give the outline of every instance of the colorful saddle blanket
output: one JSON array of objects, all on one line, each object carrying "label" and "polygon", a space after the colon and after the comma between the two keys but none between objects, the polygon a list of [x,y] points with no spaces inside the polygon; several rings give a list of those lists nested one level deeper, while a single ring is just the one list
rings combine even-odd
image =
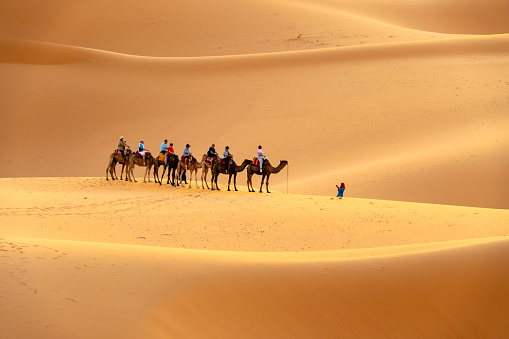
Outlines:
[{"label": "colorful saddle blanket", "polygon": [[216,159],[215,155],[214,157],[207,157],[206,159],[206,163],[211,164],[209,165],[213,165],[215,163]]},{"label": "colorful saddle blanket", "polygon": [[256,166],[260,166],[260,162],[256,156],[254,159],[253,157],[253,161],[252,164]]}]

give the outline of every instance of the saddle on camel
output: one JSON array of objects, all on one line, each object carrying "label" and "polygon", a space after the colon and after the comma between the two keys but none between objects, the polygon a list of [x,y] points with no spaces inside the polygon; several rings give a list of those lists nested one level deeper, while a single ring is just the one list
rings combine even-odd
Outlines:
[{"label": "saddle on camel", "polygon": [[260,162],[257,157],[254,157],[252,163],[254,166],[258,166],[258,167],[260,166]]},{"label": "saddle on camel", "polygon": [[215,155],[213,156],[207,156],[205,160],[205,162],[211,166],[212,166],[217,162],[217,158],[219,158]]}]

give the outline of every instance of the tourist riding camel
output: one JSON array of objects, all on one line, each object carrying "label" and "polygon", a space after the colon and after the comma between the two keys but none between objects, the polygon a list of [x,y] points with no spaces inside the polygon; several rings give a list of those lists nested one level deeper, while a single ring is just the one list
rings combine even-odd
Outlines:
[{"label": "tourist riding camel", "polygon": [[235,191],[239,191],[236,187],[236,178],[237,174],[243,171],[251,162],[251,160],[247,159],[244,160],[241,166],[237,166],[233,159],[229,163],[228,169],[226,166],[226,162],[222,161],[215,163],[212,169],[212,174],[211,185],[212,190],[219,190],[217,182],[219,174],[229,174],[228,187],[228,191],[230,191],[230,186],[232,175],[234,178],[234,187]]},{"label": "tourist riding camel", "polygon": [[[135,155],[131,156],[129,159],[126,175],[126,181],[132,181],[136,182],[136,179],[134,177],[134,166],[136,165],[142,167],[146,167],[144,178],[145,183],[148,175],[148,180],[150,183],[150,170],[155,165],[156,159],[147,151],[145,155],[146,160],[144,164],[143,159]],[[154,179],[156,183],[159,183],[158,178],[156,178],[156,174],[154,170]]]},{"label": "tourist riding camel", "polygon": [[267,159],[263,162],[263,167],[252,163],[247,168],[247,183],[249,192],[255,192],[252,184],[252,180],[253,174],[262,175],[262,177],[260,189],[260,193],[262,193],[262,189],[265,178],[266,178],[266,189],[267,193],[271,193],[268,188],[269,184],[269,178],[271,174],[275,174],[280,172],[287,164],[288,166],[288,161],[282,159],[277,167],[273,167]]},{"label": "tourist riding camel", "polygon": [[128,146],[126,141],[124,141],[124,137],[122,136],[120,136],[120,139],[118,144],[118,148],[117,148],[122,155],[123,157],[125,154],[125,148],[130,146]]},{"label": "tourist riding camel", "polygon": [[143,157],[143,166],[146,166],[146,152],[150,151],[146,149],[145,150],[144,141],[145,140],[141,140],[139,146],[138,151],[139,155]]},{"label": "tourist riding camel", "polygon": [[257,153],[257,157],[260,164],[260,172],[262,172],[263,162],[265,159],[266,161],[266,156],[264,154],[262,150],[262,146],[260,144],[258,147]]},{"label": "tourist riding camel", "polygon": [[223,152],[223,160],[225,163],[226,174],[228,173],[229,163],[230,165],[230,160],[231,160],[233,156],[229,151],[229,146],[226,146],[224,151]]},{"label": "tourist riding camel", "polygon": [[[121,175],[120,179],[122,180],[123,171],[127,162],[126,148],[130,148],[129,147],[123,137],[124,136],[120,136],[120,139],[116,151],[111,154],[106,171],[106,178],[108,181],[108,172],[110,172],[110,175],[113,181],[114,180],[118,179],[116,172],[116,167],[117,163],[121,163],[122,165]],[[131,152],[130,149],[128,149],[129,156]]]},{"label": "tourist riding camel", "polygon": [[109,180],[108,177],[108,172],[109,172],[112,179],[113,180],[119,179],[118,178],[116,174],[116,165],[121,162],[122,166],[121,175],[120,180],[122,180],[122,176],[124,171],[124,169],[128,162],[128,160],[131,155],[131,151],[129,147],[130,146],[127,146],[127,150],[124,151],[125,155],[122,155],[118,149],[110,155],[108,166],[106,170],[106,179]]},{"label": "tourist riding camel", "polygon": [[183,160],[178,163],[177,170],[177,186],[180,186],[185,187],[182,183],[186,170],[190,170],[190,177],[189,188],[191,188],[193,171],[195,173],[195,177],[196,187],[199,188],[198,184],[197,183],[197,175],[198,169],[202,168],[203,166],[203,162],[205,161],[198,162],[196,158],[195,158],[191,155],[188,160],[188,164],[186,166],[185,161],[186,160]]},{"label": "tourist riding camel", "polygon": [[160,149],[160,153],[164,154],[165,155],[166,155],[168,147],[167,140],[166,138],[161,145]]},{"label": "tourist riding camel", "polygon": [[192,153],[190,151],[191,144],[186,144],[186,147],[183,152],[183,160],[185,165],[185,169],[187,169],[187,165],[189,162],[190,157],[191,159]]}]

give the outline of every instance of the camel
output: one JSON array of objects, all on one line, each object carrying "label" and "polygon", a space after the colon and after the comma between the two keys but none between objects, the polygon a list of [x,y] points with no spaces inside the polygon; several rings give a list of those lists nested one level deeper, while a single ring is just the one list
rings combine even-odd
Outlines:
[{"label": "camel", "polygon": [[[163,178],[165,167],[166,167],[165,160],[160,161],[159,157],[156,157],[155,160],[154,164],[154,168],[153,172],[154,174],[154,178],[158,178],[156,179],[155,180],[157,184],[159,182],[161,185],[161,180]],[[159,177],[158,171],[161,164],[163,167],[163,174],[161,175],[161,179]],[[164,157],[166,158],[166,154]]]},{"label": "camel", "polygon": [[[236,179],[237,173],[242,172],[252,161],[246,158],[241,165],[242,166],[237,166],[233,159],[231,159],[228,169],[228,173],[226,173],[226,168],[221,163],[221,161],[216,162],[212,168],[212,177],[211,182],[212,190],[219,190],[217,182],[220,173],[229,175],[228,186],[228,191],[230,191],[230,186],[232,175],[234,178],[234,187],[235,191],[239,191],[236,187]],[[213,187],[215,183],[215,188]]]},{"label": "camel", "polygon": [[272,173],[279,173],[284,167],[288,165],[288,161],[282,159],[277,167],[272,166],[266,158],[263,162],[262,172],[260,172],[260,167],[255,165],[251,163],[247,169],[247,183],[249,192],[255,192],[252,183],[252,178],[253,174],[262,175],[260,190],[259,192],[262,193],[262,189],[265,178],[266,178],[266,189],[267,193],[271,193],[268,188],[269,184],[269,178]]},{"label": "camel", "polygon": [[112,180],[117,180],[118,178],[116,174],[116,167],[117,163],[121,163],[122,165],[121,175],[120,180],[122,180],[122,176],[124,171],[124,167],[125,167],[132,152],[129,148],[125,151],[125,156],[122,156],[122,154],[116,154],[116,152],[114,152],[110,155],[110,159],[106,171],[106,180],[110,180],[108,178],[108,170],[110,173],[110,177],[111,175]]},{"label": "camel", "polygon": [[[167,168],[168,168],[167,180],[167,184],[170,184],[170,172],[172,176],[171,179],[171,184],[172,186],[176,186],[175,182],[175,178],[178,165],[179,161],[179,156],[174,154],[170,157],[169,161],[165,166],[162,173],[161,178],[162,179],[163,178]],[[184,180],[187,185],[187,181],[184,176],[183,180]],[[161,185],[161,180],[160,183]]]},{"label": "camel", "polygon": [[[203,186],[204,181],[206,186],[207,186],[207,189],[210,189],[208,185],[206,177],[207,177],[208,172],[209,168],[212,170],[212,165],[206,162],[207,155],[205,153],[202,159],[203,163],[202,176],[202,188],[205,189],[204,184]],[[215,156],[213,162],[214,164],[219,161],[219,157],[217,156]]]},{"label": "camel", "polygon": [[[135,178],[134,177],[134,166],[136,165],[142,167],[146,167],[144,178],[144,182],[146,182],[146,178],[148,173],[148,180],[150,183],[150,170],[154,164],[156,160],[151,154],[147,152],[146,157],[146,165],[143,165],[143,159],[134,155],[133,155],[129,158],[127,170],[126,175],[126,181],[132,181],[137,182]],[[154,172],[154,180],[156,180],[156,177]],[[157,180],[156,183],[158,182]],[[131,179],[132,176],[132,180]]]},{"label": "camel", "polygon": [[[198,162],[196,158],[193,157],[195,156],[191,156],[187,165],[187,170],[191,171],[190,172],[190,176],[189,187],[190,189],[192,186],[192,176],[193,172],[195,173],[195,177],[196,187],[199,188],[198,184],[197,183],[197,175],[198,169],[203,167],[203,165],[204,161]],[[182,183],[183,177],[184,176],[186,171],[186,166],[185,164],[182,160],[178,162],[177,171],[178,175],[177,180],[177,186],[180,186],[185,187]]]}]

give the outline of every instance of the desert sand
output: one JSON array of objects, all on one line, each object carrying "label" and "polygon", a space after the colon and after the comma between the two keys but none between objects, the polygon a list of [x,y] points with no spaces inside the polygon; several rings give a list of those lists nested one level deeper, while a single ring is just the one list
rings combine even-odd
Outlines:
[{"label": "desert sand", "polygon": [[[124,2],[116,0],[79,2],[30,0],[0,2],[0,141],[5,151],[0,160],[0,325],[4,338],[239,338],[312,338],[505,337],[509,331],[509,237],[509,20],[509,2],[502,0],[389,1],[353,0],[213,0]],[[260,143],[273,164],[288,159],[289,167],[270,177],[272,194],[247,193],[245,171],[237,176],[238,192],[226,192],[226,176],[219,177],[220,191],[148,183],[105,180],[105,168],[121,134],[134,149],[141,138],[155,154],[166,137],[179,153],[188,142],[199,159],[213,141],[221,151],[228,144],[238,163],[253,158]],[[346,182],[345,199],[333,199],[339,182]],[[139,167],[134,171],[138,180],[144,175]]]}]

